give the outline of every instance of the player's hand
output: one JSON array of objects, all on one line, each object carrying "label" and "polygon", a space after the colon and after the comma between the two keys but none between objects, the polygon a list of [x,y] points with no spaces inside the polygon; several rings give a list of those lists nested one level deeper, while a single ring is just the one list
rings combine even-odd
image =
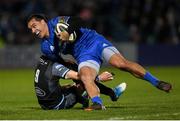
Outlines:
[{"label": "player's hand", "polygon": [[107,71],[104,72],[103,72],[98,76],[99,80],[99,81],[104,82],[109,81],[113,79],[114,79],[113,76],[113,74]]},{"label": "player's hand", "polygon": [[67,31],[63,31],[61,32],[56,34],[58,38],[62,41],[68,41],[69,40],[69,36],[70,36],[68,32]]}]

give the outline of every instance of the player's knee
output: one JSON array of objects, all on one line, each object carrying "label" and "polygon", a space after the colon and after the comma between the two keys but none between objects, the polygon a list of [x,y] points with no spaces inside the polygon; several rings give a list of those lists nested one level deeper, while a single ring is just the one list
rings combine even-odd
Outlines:
[{"label": "player's knee", "polygon": [[95,80],[89,75],[83,75],[85,74],[81,75],[80,76],[81,81],[85,84],[88,83],[90,83]]},{"label": "player's knee", "polygon": [[80,69],[80,73],[79,74],[81,81],[85,84],[86,83],[90,83],[94,82],[96,75],[96,71],[88,67],[84,67]]}]

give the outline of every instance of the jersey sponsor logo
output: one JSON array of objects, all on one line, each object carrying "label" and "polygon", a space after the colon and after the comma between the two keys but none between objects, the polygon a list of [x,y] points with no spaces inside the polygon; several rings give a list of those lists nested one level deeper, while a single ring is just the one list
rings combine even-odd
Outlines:
[{"label": "jersey sponsor logo", "polygon": [[57,69],[58,69],[62,67],[63,65],[60,64],[55,67]]},{"label": "jersey sponsor logo", "polygon": [[57,65],[55,68],[60,72],[65,70],[66,68],[62,65]]},{"label": "jersey sponsor logo", "polygon": [[47,65],[47,62],[40,58],[40,64],[43,65]]},{"label": "jersey sponsor logo", "polygon": [[50,50],[53,51],[54,51],[54,46],[50,46]]},{"label": "jersey sponsor logo", "polygon": [[103,47],[109,46],[105,43],[104,42]]},{"label": "jersey sponsor logo", "polygon": [[39,88],[40,87],[35,87],[36,94],[37,96],[42,97],[46,95],[45,91]]}]

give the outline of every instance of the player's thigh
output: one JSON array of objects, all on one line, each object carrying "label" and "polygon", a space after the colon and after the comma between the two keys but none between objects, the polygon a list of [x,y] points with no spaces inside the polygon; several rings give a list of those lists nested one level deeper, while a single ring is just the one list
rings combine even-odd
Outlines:
[{"label": "player's thigh", "polygon": [[122,66],[124,66],[126,64],[126,60],[118,50],[113,46],[109,47],[108,47],[103,50],[102,55],[103,59],[107,62],[113,66],[117,67]]},{"label": "player's thigh", "polygon": [[[83,60],[79,63],[78,67],[78,71],[80,74],[80,70],[87,70],[95,72],[93,71],[95,71],[98,75],[100,67],[100,63],[101,62],[97,61],[98,60],[90,57],[86,58],[88,59],[81,59]],[[85,67],[87,68],[84,68]],[[85,69],[82,69],[83,68]]]},{"label": "player's thigh", "polygon": [[66,109],[71,108],[77,103],[77,99],[76,95],[72,92],[69,92],[65,94],[65,103],[64,108]]},{"label": "player's thigh", "polygon": [[78,64],[84,61],[90,60],[94,60],[99,63],[100,66],[102,62],[102,52],[104,49],[105,48],[113,45],[110,42],[104,38],[100,36],[93,38],[93,40],[91,44],[90,42],[86,48],[82,48],[78,55],[76,59],[77,59]]}]

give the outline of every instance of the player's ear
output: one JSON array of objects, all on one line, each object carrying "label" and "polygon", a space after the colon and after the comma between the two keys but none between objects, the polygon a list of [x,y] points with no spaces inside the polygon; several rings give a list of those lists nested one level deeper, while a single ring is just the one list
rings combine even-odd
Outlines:
[{"label": "player's ear", "polygon": [[40,21],[41,23],[45,23],[47,22],[43,19],[41,19]]}]

